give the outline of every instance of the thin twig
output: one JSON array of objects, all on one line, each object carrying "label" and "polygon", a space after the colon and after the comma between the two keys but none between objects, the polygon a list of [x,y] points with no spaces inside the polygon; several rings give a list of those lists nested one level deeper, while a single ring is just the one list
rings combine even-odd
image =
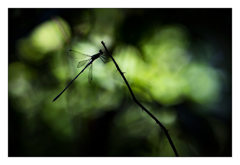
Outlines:
[{"label": "thin twig", "polygon": [[103,41],[101,42],[104,47],[104,48],[109,56],[111,58],[120,74],[124,80],[130,92],[135,103],[143,109],[155,122],[159,125],[162,130],[163,128],[164,133],[165,133],[170,144],[172,149],[173,149],[174,152],[177,157],[179,156],[177,151],[169,134],[167,130],[163,124],[148,110],[137,100],[128,82],[123,73],[119,67],[117,63],[110,53],[105,45],[105,44]]}]

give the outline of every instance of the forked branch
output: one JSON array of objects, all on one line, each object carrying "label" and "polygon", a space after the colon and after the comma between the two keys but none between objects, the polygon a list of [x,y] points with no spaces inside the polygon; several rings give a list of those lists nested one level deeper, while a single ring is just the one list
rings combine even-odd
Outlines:
[{"label": "forked branch", "polygon": [[165,133],[170,144],[175,154],[175,156],[179,156],[175,146],[167,130],[163,124],[148,110],[137,100],[128,82],[123,73],[119,67],[117,63],[108,50],[104,42],[103,41],[101,42],[105,50],[114,63],[117,69],[122,77],[128,88],[133,99],[136,104],[140,107],[155,121],[160,127],[164,132]]}]

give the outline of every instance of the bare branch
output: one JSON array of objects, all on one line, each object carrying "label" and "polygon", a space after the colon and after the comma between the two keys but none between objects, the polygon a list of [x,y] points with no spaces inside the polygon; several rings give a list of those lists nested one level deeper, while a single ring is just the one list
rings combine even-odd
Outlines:
[{"label": "bare branch", "polygon": [[179,156],[174,144],[173,143],[173,142],[167,130],[163,124],[148,110],[137,100],[128,82],[123,73],[119,67],[117,63],[110,53],[105,45],[105,44],[103,41],[101,42],[104,47],[105,50],[114,63],[117,69],[122,77],[128,88],[133,99],[136,104],[140,107],[155,121],[160,127],[164,132],[165,133],[170,144],[172,149],[173,149],[174,152],[177,157]]}]

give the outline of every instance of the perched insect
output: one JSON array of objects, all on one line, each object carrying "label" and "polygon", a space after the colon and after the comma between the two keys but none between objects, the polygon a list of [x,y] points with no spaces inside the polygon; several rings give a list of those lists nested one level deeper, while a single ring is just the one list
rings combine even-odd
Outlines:
[{"label": "perched insect", "polygon": [[82,60],[78,62],[77,67],[79,68],[85,64],[86,64],[85,66],[74,79],[72,79],[64,89],[53,99],[53,102],[57,100],[63,93],[73,82],[76,78],[77,79],[80,74],[83,73],[86,68],[90,67],[89,72],[88,78],[89,82],[92,80],[92,65],[95,60],[99,58],[105,63],[108,62],[109,59],[105,56],[102,50],[100,49],[98,53],[91,56],[89,55],[84,54],[75,50],[70,49],[69,51],[68,49],[69,54],[72,54],[84,56],[88,58],[89,59]]}]

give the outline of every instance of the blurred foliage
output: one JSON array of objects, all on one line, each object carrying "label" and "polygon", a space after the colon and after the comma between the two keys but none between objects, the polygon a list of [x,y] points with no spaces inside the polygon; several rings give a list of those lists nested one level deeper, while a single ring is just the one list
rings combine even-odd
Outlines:
[{"label": "blurred foliage", "polygon": [[[143,112],[133,103],[127,88],[112,62],[104,64],[99,60],[93,62],[93,82],[89,85],[87,69],[57,101],[52,103],[52,99],[80,72],[81,68],[77,68],[78,58],[70,56],[66,51],[70,48],[91,55],[96,53],[103,48],[100,43],[103,40],[112,52],[114,57],[127,78],[136,95],[168,129],[181,156],[231,156],[231,69],[231,39],[224,36],[230,36],[231,24],[227,21],[231,20],[230,10],[222,9],[213,14],[213,9],[206,10],[150,9],[28,9],[9,9],[10,28],[9,37],[10,42],[9,63],[9,156],[175,156],[164,134],[148,115]],[[219,31],[215,32],[215,25],[224,25]],[[29,22],[25,22],[26,16],[30,17]],[[15,21],[21,25],[15,28]],[[191,14],[197,17],[195,21]],[[221,16],[221,21],[215,18]],[[204,24],[201,19],[207,20]],[[30,27],[26,32],[25,27]],[[226,44],[226,48],[221,45]]]}]

